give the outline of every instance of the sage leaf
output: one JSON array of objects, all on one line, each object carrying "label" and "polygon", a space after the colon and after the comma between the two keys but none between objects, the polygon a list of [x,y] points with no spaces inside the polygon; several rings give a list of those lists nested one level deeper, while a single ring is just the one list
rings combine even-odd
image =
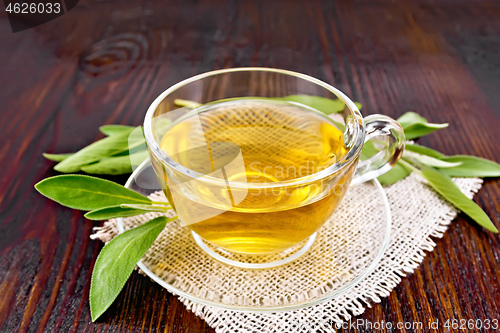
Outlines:
[{"label": "sage leaf", "polygon": [[405,147],[405,151],[409,151],[428,156],[433,157],[438,159],[442,159],[446,157],[446,155],[445,155],[440,152],[430,148],[416,144],[406,144]]},{"label": "sage leaf", "polygon": [[104,125],[99,127],[99,130],[104,134],[107,136],[109,136],[128,130],[133,130],[135,127],[124,125],[115,124],[112,124],[108,125]]},{"label": "sage leaf", "polygon": [[35,185],[35,188],[43,195],[55,201],[64,206],[81,210],[95,210],[101,208],[120,205],[125,203],[130,204],[152,204],[150,199],[119,184],[106,180],[94,177],[83,175],[72,175],[63,175],[46,178]]},{"label": "sage leaf", "polygon": [[433,132],[436,130],[448,127],[447,123],[442,124],[438,124],[428,123],[427,119],[424,118],[414,112],[407,112],[397,119],[397,120],[403,128],[405,133],[405,138],[408,140],[416,139],[417,138]]},{"label": "sage leaf", "polygon": [[415,124],[420,123],[428,123],[427,119],[419,115],[418,113],[410,111],[411,112],[407,112],[401,116],[397,119],[398,123],[404,128],[406,128]]},{"label": "sage leaf", "polygon": [[411,174],[412,170],[408,168],[402,164],[398,162],[393,166],[394,167],[384,174],[376,178],[380,181],[381,185],[390,185],[396,183],[396,182],[405,178],[409,175]]},{"label": "sage leaf", "polygon": [[421,171],[422,175],[433,189],[444,197],[447,201],[466,214],[484,228],[495,233],[499,232],[487,215],[476,203],[465,196],[455,184],[450,177],[433,168],[424,167]]},{"label": "sage leaf", "polygon": [[109,307],[114,301],[124,286],[138,262],[151,246],[169,221],[167,217],[158,217],[138,227],[129,230],[117,236],[104,246],[97,259],[92,274],[90,292],[90,305],[92,321],[96,321]]},{"label": "sage leaf", "polygon": [[[145,142],[142,132],[134,131],[134,128],[131,128],[97,141],[84,148],[56,165],[54,169],[60,172],[68,173],[80,171],[81,167],[98,161],[103,158],[112,156],[134,148],[144,144]],[[130,134],[134,137],[129,138]]]},{"label": "sage leaf", "polygon": [[73,155],[72,153],[62,154],[55,154],[43,153],[43,156],[47,159],[52,161],[59,162],[64,160],[69,157]]},{"label": "sage leaf", "polygon": [[372,157],[376,155],[379,151],[375,146],[371,140],[364,143],[366,144],[363,145],[360,157],[360,161],[361,159],[362,161]]},{"label": "sage leaf", "polygon": [[462,162],[449,162],[434,158],[434,157],[423,155],[409,151],[404,151],[403,153],[403,157],[414,162],[416,164],[423,164],[429,166],[441,168],[451,168],[459,166]]},{"label": "sage leaf", "polygon": [[80,167],[82,171],[91,174],[98,174],[117,175],[131,173],[132,171],[132,164],[136,166],[143,162],[143,161],[149,157],[148,150],[143,150],[132,154],[124,156],[120,156],[105,158],[96,163]]},{"label": "sage leaf", "polygon": [[[343,101],[339,99],[335,99],[335,100],[327,98],[317,96],[305,95],[291,95],[279,98],[279,99],[283,100],[297,103],[305,105],[322,112],[328,115],[328,114],[337,113],[343,111],[345,107],[345,105]],[[355,104],[359,109],[363,108],[361,104],[355,102]]]},{"label": "sage leaf", "polygon": [[442,160],[448,162],[460,162],[461,164],[453,168],[450,168],[439,170],[443,173],[451,177],[500,177],[500,165],[493,161],[478,157],[466,155],[454,155],[443,158]]},{"label": "sage leaf", "polygon": [[140,210],[146,211],[145,214],[148,211],[155,212],[167,212],[171,209],[172,209],[170,205],[166,202],[164,206],[157,205],[153,205],[133,204],[122,204],[121,207],[124,208]]},{"label": "sage leaf", "polygon": [[101,220],[105,220],[115,218],[124,217],[128,217],[140,215],[147,213],[149,210],[131,208],[123,207],[120,205],[114,206],[106,207],[90,211],[84,215],[87,219],[100,221]]},{"label": "sage leaf", "polygon": [[417,124],[408,129],[404,129],[404,131],[406,139],[410,140],[418,138],[424,136],[433,132],[439,129],[440,129],[448,127],[448,124]]},{"label": "sage leaf", "polygon": [[381,152],[383,153],[384,149],[386,145],[387,144],[385,140],[381,140],[374,138],[373,138],[364,143],[360,157],[362,161],[372,157],[376,155]]}]

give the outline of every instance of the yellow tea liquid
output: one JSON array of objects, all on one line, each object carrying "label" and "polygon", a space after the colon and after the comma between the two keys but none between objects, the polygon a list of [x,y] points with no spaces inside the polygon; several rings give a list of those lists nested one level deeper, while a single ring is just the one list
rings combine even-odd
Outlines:
[{"label": "yellow tea liquid", "polygon": [[[342,139],[342,132],[323,114],[285,102],[241,99],[243,100],[211,104],[195,110],[173,125],[162,138],[160,147],[177,162],[190,169],[206,174],[218,169],[234,159],[235,149],[214,149],[224,143],[230,143],[230,147],[237,147],[242,161],[239,167],[226,166],[218,175],[228,183],[237,182],[263,186],[311,175],[337,162],[346,152]],[[342,198],[352,177],[353,167],[349,170],[298,186],[294,185],[264,188],[213,185],[202,178],[171,186],[165,192],[186,225],[204,239],[216,245],[231,251],[256,254],[281,251],[304,240],[318,230],[331,215]],[[183,179],[181,174],[176,180]]]}]

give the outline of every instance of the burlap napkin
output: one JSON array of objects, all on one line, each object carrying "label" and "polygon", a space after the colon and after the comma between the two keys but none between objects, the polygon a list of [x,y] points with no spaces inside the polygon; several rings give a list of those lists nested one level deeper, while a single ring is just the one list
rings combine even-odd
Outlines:
[{"label": "burlap napkin", "polygon": [[[432,251],[435,245],[433,237],[440,238],[457,214],[455,209],[427,186],[425,181],[415,173],[405,179],[384,188],[389,201],[393,220],[389,245],[377,267],[367,278],[343,295],[315,306],[292,311],[268,314],[244,313],[217,309],[182,299],[187,308],[203,319],[218,332],[333,332],[332,324],[340,324],[363,312],[372,303],[380,302],[380,297],[386,297],[407,273],[412,273],[424,259],[426,251]],[[95,228],[97,232],[90,237],[108,243],[118,232],[116,220],[109,220],[101,227]],[[470,198],[480,189],[483,180],[475,178],[455,178],[455,182],[462,192]],[[173,237],[174,241],[187,247],[182,252],[188,258],[196,258],[192,251],[199,251],[194,243],[170,234],[174,231],[168,227],[156,242],[161,243],[163,237]],[[157,213],[149,213],[142,216],[124,219],[126,228],[134,227],[157,216]],[[170,266],[162,270],[157,264],[155,273],[168,282]],[[166,250],[153,246],[144,260],[157,260],[158,251]],[[258,284],[253,282],[250,289],[242,283],[243,292],[250,290],[256,294],[264,292]],[[199,281],[216,291],[224,286],[218,285],[218,281]],[[194,284],[194,282],[177,278],[173,283],[186,289],[186,283]],[[208,292],[189,285],[191,292]],[[275,295],[271,295],[265,301],[272,305]],[[162,200],[161,194],[153,194],[155,200]],[[168,257],[169,253],[159,253]],[[202,261],[195,265],[205,265]],[[216,266],[205,268],[212,270]],[[361,187],[356,191],[363,191]]]}]

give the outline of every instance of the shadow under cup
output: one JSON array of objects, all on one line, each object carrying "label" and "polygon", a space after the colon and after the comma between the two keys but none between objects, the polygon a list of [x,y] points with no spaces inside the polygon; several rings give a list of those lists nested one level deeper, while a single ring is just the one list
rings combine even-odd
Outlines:
[{"label": "shadow under cup", "polygon": [[[304,75],[286,71],[261,68],[240,68],[206,73],[176,84],[158,97],[147,111],[144,129],[152,164],[159,182],[183,224],[203,239],[220,248],[234,252],[257,255],[281,252],[301,243],[315,233],[329,218],[342,200],[354,177],[360,182],[373,178],[386,171],[397,161],[404,145],[397,127],[387,128],[386,117],[372,121],[371,134],[383,135],[382,128],[388,129],[386,149],[357,169],[359,156],[366,136],[363,118],[354,104],[338,90],[318,80]],[[333,120],[324,113],[338,113]]]}]

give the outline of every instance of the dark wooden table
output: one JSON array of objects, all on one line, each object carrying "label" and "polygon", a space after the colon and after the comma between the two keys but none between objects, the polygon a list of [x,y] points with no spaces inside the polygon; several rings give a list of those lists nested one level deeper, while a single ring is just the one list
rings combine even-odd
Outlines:
[{"label": "dark wooden table", "polygon": [[[56,173],[41,152],[72,152],[101,137],[97,126],[110,123],[140,125],[148,106],[158,94],[176,82],[199,73],[224,67],[259,66],[283,68],[306,73],[334,85],[364,106],[363,114],[381,113],[394,117],[413,109],[434,122],[449,122],[450,127],[423,138],[419,142],[449,154],[466,153],[500,161],[500,3],[485,1],[231,1],[187,1],[168,4],[162,0],[82,1],[68,14],[38,27],[13,34],[3,10],[0,15],[0,158],[3,172],[0,183],[0,332],[214,332],[207,324],[187,310],[176,298],[148,279],[134,273],[115,303],[97,323],[91,323],[88,298],[91,271],[102,243],[88,239],[96,223],[84,219],[81,212],[64,208],[44,198],[33,189],[34,183]],[[449,319],[500,319],[500,237],[476,226],[462,213],[413,275],[405,278],[390,295],[358,317],[372,321],[413,322],[445,321]],[[500,181],[487,180],[475,200],[500,228]],[[114,181],[124,182],[126,177],[113,177]]]}]

